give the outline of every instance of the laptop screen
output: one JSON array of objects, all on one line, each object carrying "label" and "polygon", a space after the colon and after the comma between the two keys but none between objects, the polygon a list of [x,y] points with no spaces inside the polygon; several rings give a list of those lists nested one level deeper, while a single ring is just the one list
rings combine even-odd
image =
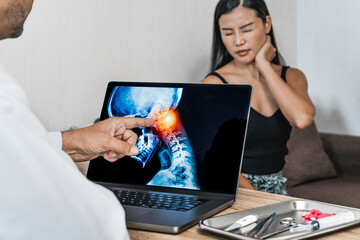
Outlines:
[{"label": "laptop screen", "polygon": [[151,118],[155,120],[155,125],[150,128],[139,128],[131,129],[138,135],[137,146],[140,152],[137,156],[121,158],[115,162],[109,162],[101,157],[91,161],[89,167],[87,176],[90,180],[105,182],[147,186],[152,187],[182,188],[197,191],[215,192],[235,194],[240,171],[251,96],[251,86],[243,85],[190,84],[170,83],[147,83],[109,82],[105,97],[100,119],[103,120],[110,117],[132,117]]}]

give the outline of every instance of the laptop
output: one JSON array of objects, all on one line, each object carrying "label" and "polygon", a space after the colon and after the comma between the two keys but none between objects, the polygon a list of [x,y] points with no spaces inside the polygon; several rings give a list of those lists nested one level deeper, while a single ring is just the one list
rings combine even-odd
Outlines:
[{"label": "laptop", "polygon": [[138,156],[120,158],[115,162],[110,162],[101,157],[95,159],[90,162],[86,178],[111,189],[125,208],[127,228],[170,233],[178,233],[194,225],[200,220],[213,215],[229,207],[235,202],[236,198],[250,107],[252,88],[248,85],[222,85],[212,84],[129,82],[110,82],[107,88],[100,118],[102,120],[112,117],[129,117],[152,118],[156,121],[152,128],[138,128],[132,129],[138,136],[137,145],[139,152]]}]

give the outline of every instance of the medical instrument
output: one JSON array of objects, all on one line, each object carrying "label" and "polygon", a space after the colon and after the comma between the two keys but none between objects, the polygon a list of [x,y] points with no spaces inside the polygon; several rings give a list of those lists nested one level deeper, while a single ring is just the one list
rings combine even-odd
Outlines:
[{"label": "medical instrument", "polygon": [[354,221],[355,217],[354,213],[350,211],[343,211],[345,212],[340,212],[335,215],[324,218],[319,219],[315,221],[311,221],[311,223],[309,224],[303,225],[290,229],[290,232],[311,231],[321,229],[328,228],[339,225],[349,222]]},{"label": "medical instrument", "polygon": [[355,218],[354,214],[350,211],[347,211],[343,212],[339,212],[338,214],[331,216],[325,218],[319,219],[308,224],[296,224],[295,219],[290,217],[281,219],[279,224],[289,225],[272,233],[266,234],[268,235],[264,235],[259,239],[266,239],[289,230],[291,233],[304,232],[309,232],[321,229],[328,228],[339,225],[349,222],[353,221]]},{"label": "medical instrument", "polygon": [[284,225],[288,225],[287,226],[274,232],[261,236],[260,239],[265,239],[276,235],[284,232],[287,231],[292,228],[298,226],[298,224],[296,223],[294,218],[290,217],[287,217],[280,220],[280,224]]},{"label": "medical instrument", "polygon": [[275,212],[263,220],[255,227],[254,228],[250,233],[251,234],[245,234],[246,236],[251,235],[255,236],[253,237],[257,237],[261,234],[262,234],[267,231],[271,224],[274,222],[276,214],[275,213]]},{"label": "medical instrument", "polygon": [[256,215],[248,215],[238,220],[231,225],[225,229],[223,230],[226,231],[231,231],[238,228],[244,227],[251,224],[256,222],[258,220],[258,216]]}]

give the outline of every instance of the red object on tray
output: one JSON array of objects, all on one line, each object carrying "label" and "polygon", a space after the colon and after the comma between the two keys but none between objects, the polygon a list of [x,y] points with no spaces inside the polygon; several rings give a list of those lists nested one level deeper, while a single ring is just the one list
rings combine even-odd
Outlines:
[{"label": "red object on tray", "polygon": [[308,212],[304,212],[303,211],[302,216],[305,222],[306,221],[312,221],[323,218],[335,215],[334,213],[323,213],[319,210],[315,209],[312,209]]}]

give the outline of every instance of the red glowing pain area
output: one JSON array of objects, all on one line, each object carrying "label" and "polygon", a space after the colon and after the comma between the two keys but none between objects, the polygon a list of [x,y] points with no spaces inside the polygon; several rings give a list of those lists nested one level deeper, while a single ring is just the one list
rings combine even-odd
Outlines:
[{"label": "red glowing pain area", "polygon": [[163,110],[156,114],[155,123],[156,121],[156,126],[161,132],[165,132],[169,131],[172,132],[177,128],[179,121],[178,115],[177,115],[176,111],[175,111],[171,109],[165,109],[167,110]]}]

